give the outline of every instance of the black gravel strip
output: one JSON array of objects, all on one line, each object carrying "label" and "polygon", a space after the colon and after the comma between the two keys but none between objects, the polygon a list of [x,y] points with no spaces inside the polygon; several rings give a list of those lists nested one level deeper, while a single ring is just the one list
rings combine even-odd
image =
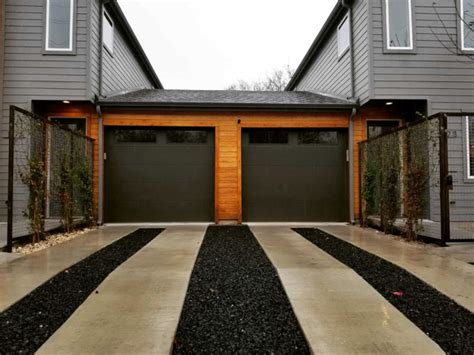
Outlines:
[{"label": "black gravel strip", "polygon": [[213,226],[208,228],[194,267],[177,331],[173,350],[173,354],[191,354],[238,353],[278,354],[309,353],[309,348],[275,269],[247,226]]},{"label": "black gravel strip", "polygon": [[447,354],[474,354],[474,314],[469,311],[407,271],[383,259],[318,229],[300,228],[294,230],[305,238],[355,271],[383,296],[443,349]]},{"label": "black gravel strip", "polygon": [[72,314],[110,273],[161,233],[164,229],[138,229],[138,230],[112,243],[65,270],[59,273],[17,302],[0,314],[0,354],[33,354]]}]

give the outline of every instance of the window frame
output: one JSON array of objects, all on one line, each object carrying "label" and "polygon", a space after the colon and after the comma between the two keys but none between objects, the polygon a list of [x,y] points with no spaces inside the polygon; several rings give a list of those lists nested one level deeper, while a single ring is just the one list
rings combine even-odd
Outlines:
[{"label": "window frame", "polygon": [[466,145],[465,143],[466,151],[466,180],[469,182],[474,182],[474,173],[472,176],[471,173],[471,169],[474,169],[471,165],[470,142],[471,144],[470,140],[474,138],[470,136],[470,126],[469,128],[470,122],[470,116],[466,116],[465,119],[465,131]]},{"label": "window frame", "polygon": [[[105,8],[102,14],[102,30],[101,28],[102,34],[102,45],[111,56],[113,56],[114,51],[115,37],[115,23],[110,14]],[[105,21],[107,21],[107,19],[110,21],[112,29],[112,47],[111,49],[107,43],[106,44],[104,33],[104,29]]]},{"label": "window frame", "polygon": [[407,47],[391,47],[389,38],[390,34],[390,20],[389,7],[388,5],[390,0],[382,0],[383,7],[383,44],[384,42],[383,49],[384,53],[409,54],[414,54],[416,51],[416,36],[415,5],[413,0],[408,0],[410,32],[411,46]]},{"label": "window frame", "polygon": [[[340,22],[337,28],[337,42],[338,58],[340,59],[345,56],[345,55],[349,50],[351,46],[351,25],[350,21],[349,14],[346,14],[342,20]],[[347,21],[348,27],[348,34],[349,38],[347,46],[341,51],[339,46],[340,44],[340,37],[339,35],[343,26]]]},{"label": "window frame", "polygon": [[71,4],[70,19],[71,21],[69,31],[70,47],[66,49],[67,48],[49,48],[49,35],[50,31],[49,26],[49,10],[50,0],[44,0],[43,23],[44,23],[43,30],[43,44],[42,48],[43,54],[54,55],[76,55],[76,40],[77,26],[76,22],[77,18],[77,0],[68,0]]},{"label": "window frame", "polygon": [[464,38],[465,29],[464,28],[464,0],[459,0],[458,6],[459,12],[459,29],[458,34],[459,32],[459,48],[462,54],[473,54],[474,52],[474,47],[465,47]]},{"label": "window frame", "polygon": [[372,139],[377,137],[375,137],[369,138],[369,123],[372,122],[381,122],[379,121],[386,122],[388,121],[393,122],[398,122],[398,128],[400,128],[403,124],[403,119],[399,118],[369,118],[371,119],[366,119],[365,128],[366,139]]}]

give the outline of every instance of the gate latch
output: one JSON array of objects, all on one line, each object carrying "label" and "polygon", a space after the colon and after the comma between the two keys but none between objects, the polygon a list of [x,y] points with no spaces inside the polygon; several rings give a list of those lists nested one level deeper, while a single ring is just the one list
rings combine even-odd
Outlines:
[{"label": "gate latch", "polygon": [[451,175],[447,175],[446,178],[446,185],[449,190],[453,190],[453,184],[454,186],[453,180],[453,176]]}]

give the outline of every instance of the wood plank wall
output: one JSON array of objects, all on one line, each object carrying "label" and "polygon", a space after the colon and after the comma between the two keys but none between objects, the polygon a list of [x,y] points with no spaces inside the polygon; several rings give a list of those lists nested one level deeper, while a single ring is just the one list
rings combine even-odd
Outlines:
[{"label": "wood plank wall", "polygon": [[[103,110],[104,126],[195,127],[205,127],[214,128],[216,141],[215,152],[215,221],[237,221],[242,222],[242,212],[241,129],[246,128],[266,127],[271,128],[348,128],[349,122],[349,113],[261,113],[237,112],[233,113],[199,112],[169,112],[121,110]],[[87,134],[96,140],[94,159],[94,191],[98,197],[98,123],[97,114],[93,105],[53,105],[43,109],[41,113],[45,116],[55,116],[76,118],[83,117],[87,119]],[[389,114],[382,109],[362,109],[355,118],[354,139],[354,175],[355,213],[357,219],[359,214],[359,164],[358,143],[366,139],[366,119],[399,118],[397,115]]]},{"label": "wood plank wall", "polygon": [[296,128],[312,127],[325,128],[337,127],[342,128],[347,128],[349,114],[345,113],[336,114],[332,113],[317,114],[273,113],[176,113],[149,111],[135,111],[127,112],[122,110],[104,112],[104,126],[168,126],[191,127],[214,127],[216,131],[216,158],[215,181],[215,221],[242,221],[241,152],[241,128],[251,127]]}]

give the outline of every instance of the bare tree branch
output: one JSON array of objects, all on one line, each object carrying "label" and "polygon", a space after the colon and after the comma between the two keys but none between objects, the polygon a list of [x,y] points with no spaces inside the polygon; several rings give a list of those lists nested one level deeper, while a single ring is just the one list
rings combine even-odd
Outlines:
[{"label": "bare tree branch", "polygon": [[234,90],[257,91],[284,91],[288,83],[291,79],[295,71],[288,66],[283,67],[285,68],[279,70],[275,70],[269,75],[264,79],[252,82],[248,82],[243,80],[240,80],[236,83],[226,87],[226,90]]}]

